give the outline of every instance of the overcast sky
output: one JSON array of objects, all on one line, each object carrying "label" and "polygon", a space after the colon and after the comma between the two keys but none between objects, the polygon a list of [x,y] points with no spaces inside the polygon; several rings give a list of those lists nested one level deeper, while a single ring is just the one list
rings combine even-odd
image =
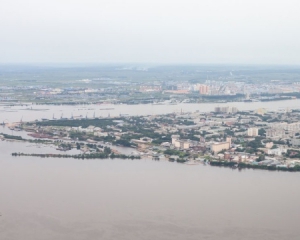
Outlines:
[{"label": "overcast sky", "polygon": [[207,63],[246,64],[300,64],[300,0],[163,0],[22,0],[1,0],[0,11],[0,63],[48,63],[70,62],[95,63],[133,62],[138,63],[184,63],[203,64]]}]

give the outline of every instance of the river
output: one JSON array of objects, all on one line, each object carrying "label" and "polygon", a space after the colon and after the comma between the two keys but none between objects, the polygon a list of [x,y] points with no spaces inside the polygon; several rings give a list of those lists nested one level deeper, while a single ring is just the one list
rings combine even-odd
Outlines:
[{"label": "river", "polygon": [[5,106],[0,106],[0,123],[5,122],[33,121],[37,119],[40,120],[43,118],[49,119],[56,118],[68,118],[81,116],[90,118],[97,117],[119,116],[120,114],[137,115],[154,115],[178,112],[193,112],[197,111],[204,112],[213,111],[216,106],[227,106],[236,107],[240,110],[255,110],[261,108],[265,108],[272,111],[289,108],[292,109],[298,109],[300,105],[300,99],[293,100],[289,100],[269,102],[251,102],[247,103],[241,102],[219,103],[203,103],[195,104],[183,103],[175,105],[154,105],[150,104],[130,105],[121,104],[119,105],[104,104],[90,105],[80,105],[72,106],[62,105],[58,106],[50,105],[40,105],[18,106],[7,107]]},{"label": "river", "polygon": [[299,239],[300,231],[298,227],[300,212],[298,207],[300,196],[299,173],[272,172],[257,170],[248,170],[240,171],[201,165],[191,166],[175,163],[146,160],[102,160],[44,159],[28,157],[13,157],[9,155],[14,149],[4,143],[1,145],[0,189],[1,193],[0,206],[0,239],[46,240],[117,239],[179,239],[228,239],[232,240],[251,239]]},{"label": "river", "polygon": [[[163,161],[141,160],[83,160],[50,158],[16,157],[11,156],[11,152],[33,152],[44,151],[44,149],[27,143],[0,141],[0,240],[72,240],[95,239],[108,240],[112,239],[133,240],[167,239],[178,240],[186,239],[233,240],[249,239],[298,240],[300,233],[299,225],[300,213],[298,206],[300,198],[300,188],[299,173],[277,172],[250,169],[241,171],[201,165],[188,165]],[[24,118],[39,118],[44,113],[51,115],[61,107],[48,106],[49,110],[44,112],[32,111],[37,115],[33,116],[31,111],[20,110],[4,117],[12,121],[17,121],[22,113]],[[143,114],[148,112],[144,108],[154,109],[153,114],[162,113],[163,106],[157,105],[135,106],[122,106],[126,114]],[[285,107],[296,108],[299,100],[264,103],[264,107],[274,110]],[[212,110],[215,105],[206,104],[205,107],[192,104],[184,104],[188,111],[201,110]],[[235,103],[237,107],[245,106],[249,109],[255,109],[262,106],[250,103]],[[168,112],[182,105],[163,107]],[[62,107],[63,113],[67,115],[67,110],[71,107]],[[69,113],[81,107],[75,106]],[[122,107],[114,106],[117,110]]]}]

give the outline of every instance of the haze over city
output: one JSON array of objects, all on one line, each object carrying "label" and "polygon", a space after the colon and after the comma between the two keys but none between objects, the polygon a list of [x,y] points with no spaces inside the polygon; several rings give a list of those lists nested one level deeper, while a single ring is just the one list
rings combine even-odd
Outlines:
[{"label": "haze over city", "polygon": [[281,64],[295,65],[300,64],[299,56],[300,52],[300,25],[299,2],[295,0],[284,1],[280,0],[246,0],[242,1],[234,0],[208,0],[166,1],[110,0],[101,0],[73,1],[59,0],[46,1],[30,0],[26,1],[20,0],[9,1],[2,0],[0,11],[0,26],[1,30],[0,47],[0,63],[118,63],[203,64]]}]

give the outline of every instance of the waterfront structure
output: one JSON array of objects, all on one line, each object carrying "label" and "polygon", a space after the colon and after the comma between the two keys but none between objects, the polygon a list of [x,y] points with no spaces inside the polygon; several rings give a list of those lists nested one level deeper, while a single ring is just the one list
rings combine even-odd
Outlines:
[{"label": "waterfront structure", "polygon": [[232,139],[231,137],[227,137],[226,140],[226,142],[215,142],[211,144],[210,148],[213,153],[217,153],[223,150],[227,150],[231,148],[231,143]]},{"label": "waterfront structure", "polygon": [[216,142],[218,143],[213,143],[211,146],[211,150],[213,153],[217,153],[223,150],[228,150],[230,147],[230,143],[228,142]]},{"label": "waterfront structure", "polygon": [[286,153],[287,151],[287,149],[283,148],[277,148],[275,149],[269,149],[267,150],[267,154],[271,155],[275,155],[280,156],[283,154],[281,153]]},{"label": "waterfront structure", "polygon": [[131,141],[136,144],[137,144],[138,148],[142,150],[144,150],[150,147],[151,146],[151,142],[142,140],[134,139]]}]

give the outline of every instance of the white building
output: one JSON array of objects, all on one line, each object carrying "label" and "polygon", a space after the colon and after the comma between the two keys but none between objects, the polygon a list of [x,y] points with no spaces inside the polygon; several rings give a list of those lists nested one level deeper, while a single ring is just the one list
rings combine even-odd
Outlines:
[{"label": "white building", "polygon": [[267,153],[270,155],[282,156],[281,155],[283,154],[281,153],[286,153],[287,151],[287,149],[283,148],[278,148],[274,149],[268,149]]},{"label": "white building", "polygon": [[249,128],[248,131],[248,136],[249,136],[253,137],[258,136],[258,128]]}]

